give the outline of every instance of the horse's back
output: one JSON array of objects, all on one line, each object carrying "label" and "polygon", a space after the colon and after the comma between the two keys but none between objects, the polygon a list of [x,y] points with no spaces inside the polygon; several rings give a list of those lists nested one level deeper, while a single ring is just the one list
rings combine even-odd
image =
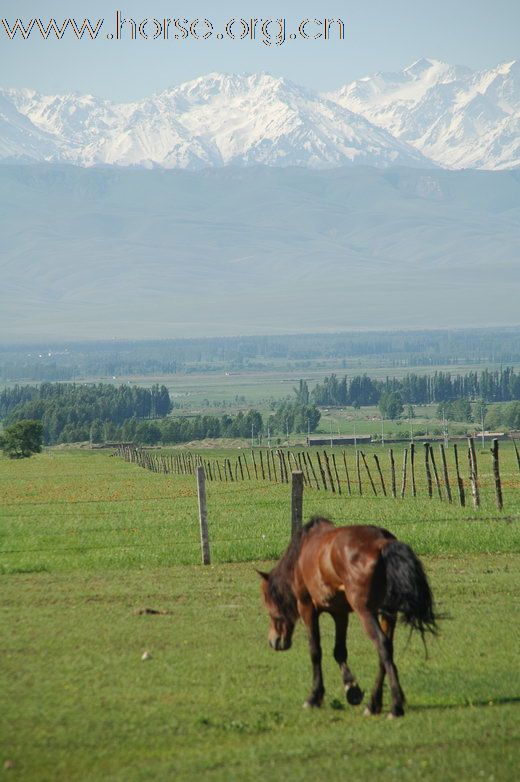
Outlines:
[{"label": "horse's back", "polygon": [[311,558],[319,556],[319,552],[328,548],[336,553],[340,552],[350,558],[355,558],[372,551],[378,554],[389,542],[396,539],[392,533],[381,527],[374,525],[351,525],[336,527],[331,524],[313,528],[311,533],[302,541],[301,553],[309,552]]},{"label": "horse's back", "polygon": [[326,606],[339,592],[343,592],[349,604],[355,601],[355,595],[359,590],[363,592],[368,588],[382,551],[396,537],[386,529],[373,525],[353,525],[338,527],[324,525],[313,530],[302,543],[298,565],[300,584],[308,593],[316,605]]}]

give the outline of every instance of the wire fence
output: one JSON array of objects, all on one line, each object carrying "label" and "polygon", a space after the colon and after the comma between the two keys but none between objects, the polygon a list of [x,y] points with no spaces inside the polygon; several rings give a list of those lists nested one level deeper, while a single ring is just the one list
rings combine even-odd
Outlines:
[{"label": "wire fence", "polygon": [[[402,451],[402,462],[397,465],[395,452],[391,447],[386,454],[372,454],[372,459],[362,450],[355,448],[353,456],[345,450],[330,453],[326,450],[312,453],[310,449],[299,451],[276,449],[252,449],[249,456],[244,452],[232,458],[211,459],[189,452],[174,454],[158,454],[146,449],[125,445],[120,445],[115,453],[126,461],[156,473],[180,475],[194,475],[197,468],[203,467],[208,482],[229,483],[242,483],[254,480],[270,483],[289,484],[292,471],[302,472],[305,488],[339,495],[378,496],[403,499],[423,495],[451,504],[457,503],[464,508],[471,501],[475,509],[481,506],[481,473],[490,468],[497,509],[502,510],[504,506],[500,459],[499,440],[494,438],[485,466],[481,455],[479,464],[474,438],[469,437],[466,454],[454,443],[450,466],[445,444],[439,443],[436,457],[434,446],[426,442],[420,450],[412,443]],[[520,458],[517,443],[513,440],[518,468],[520,473]],[[467,461],[467,474],[463,474],[462,460]]]}]

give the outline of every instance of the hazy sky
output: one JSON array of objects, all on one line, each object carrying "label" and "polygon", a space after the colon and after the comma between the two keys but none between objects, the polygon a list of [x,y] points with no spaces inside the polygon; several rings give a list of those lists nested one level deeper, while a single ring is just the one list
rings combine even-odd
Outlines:
[{"label": "hazy sky", "polygon": [[[0,21],[0,86],[30,86],[44,92],[87,92],[115,100],[133,100],[211,71],[246,72],[265,70],[320,90],[331,89],[355,78],[381,70],[397,70],[424,56],[481,69],[520,57],[520,0],[390,0],[290,2],[263,0],[218,3],[180,0],[116,0],[109,2],[90,0],[49,2],[45,0],[1,0],[0,20],[5,18],[11,25],[18,16],[25,22],[36,16],[46,23],[53,17],[60,23],[70,15],[79,20],[105,18],[102,33],[96,41],[78,41],[68,34],[63,41],[43,41],[35,29],[28,41],[8,39]],[[201,40],[195,41],[155,40],[107,40],[107,35],[114,30],[116,10],[138,22],[146,18],[209,18],[220,31],[229,18],[277,18],[285,16],[291,30],[304,18],[340,18],[345,22],[346,35],[343,41],[288,40],[284,45],[267,47],[261,41]]]}]

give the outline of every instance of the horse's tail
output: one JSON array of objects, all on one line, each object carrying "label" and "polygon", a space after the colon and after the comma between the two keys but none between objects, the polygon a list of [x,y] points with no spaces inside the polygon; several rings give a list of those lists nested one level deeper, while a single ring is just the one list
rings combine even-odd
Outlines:
[{"label": "horse's tail", "polygon": [[404,622],[414,630],[419,631],[423,639],[426,632],[435,634],[437,630],[437,623],[432,592],[421,561],[407,544],[393,539],[382,551],[386,579],[386,588],[382,611],[390,613],[401,613]]}]

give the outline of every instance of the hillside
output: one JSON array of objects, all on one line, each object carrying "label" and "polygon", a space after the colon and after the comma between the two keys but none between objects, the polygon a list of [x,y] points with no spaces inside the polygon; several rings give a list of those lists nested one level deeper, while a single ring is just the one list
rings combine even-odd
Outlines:
[{"label": "hillside", "polygon": [[424,327],[505,325],[519,322],[520,173],[395,169],[384,171],[362,167],[320,172],[294,168],[224,168],[196,172],[155,170],[89,169],[58,165],[0,166],[0,249],[2,284],[0,291],[0,329],[3,341],[36,338],[135,338]]}]

